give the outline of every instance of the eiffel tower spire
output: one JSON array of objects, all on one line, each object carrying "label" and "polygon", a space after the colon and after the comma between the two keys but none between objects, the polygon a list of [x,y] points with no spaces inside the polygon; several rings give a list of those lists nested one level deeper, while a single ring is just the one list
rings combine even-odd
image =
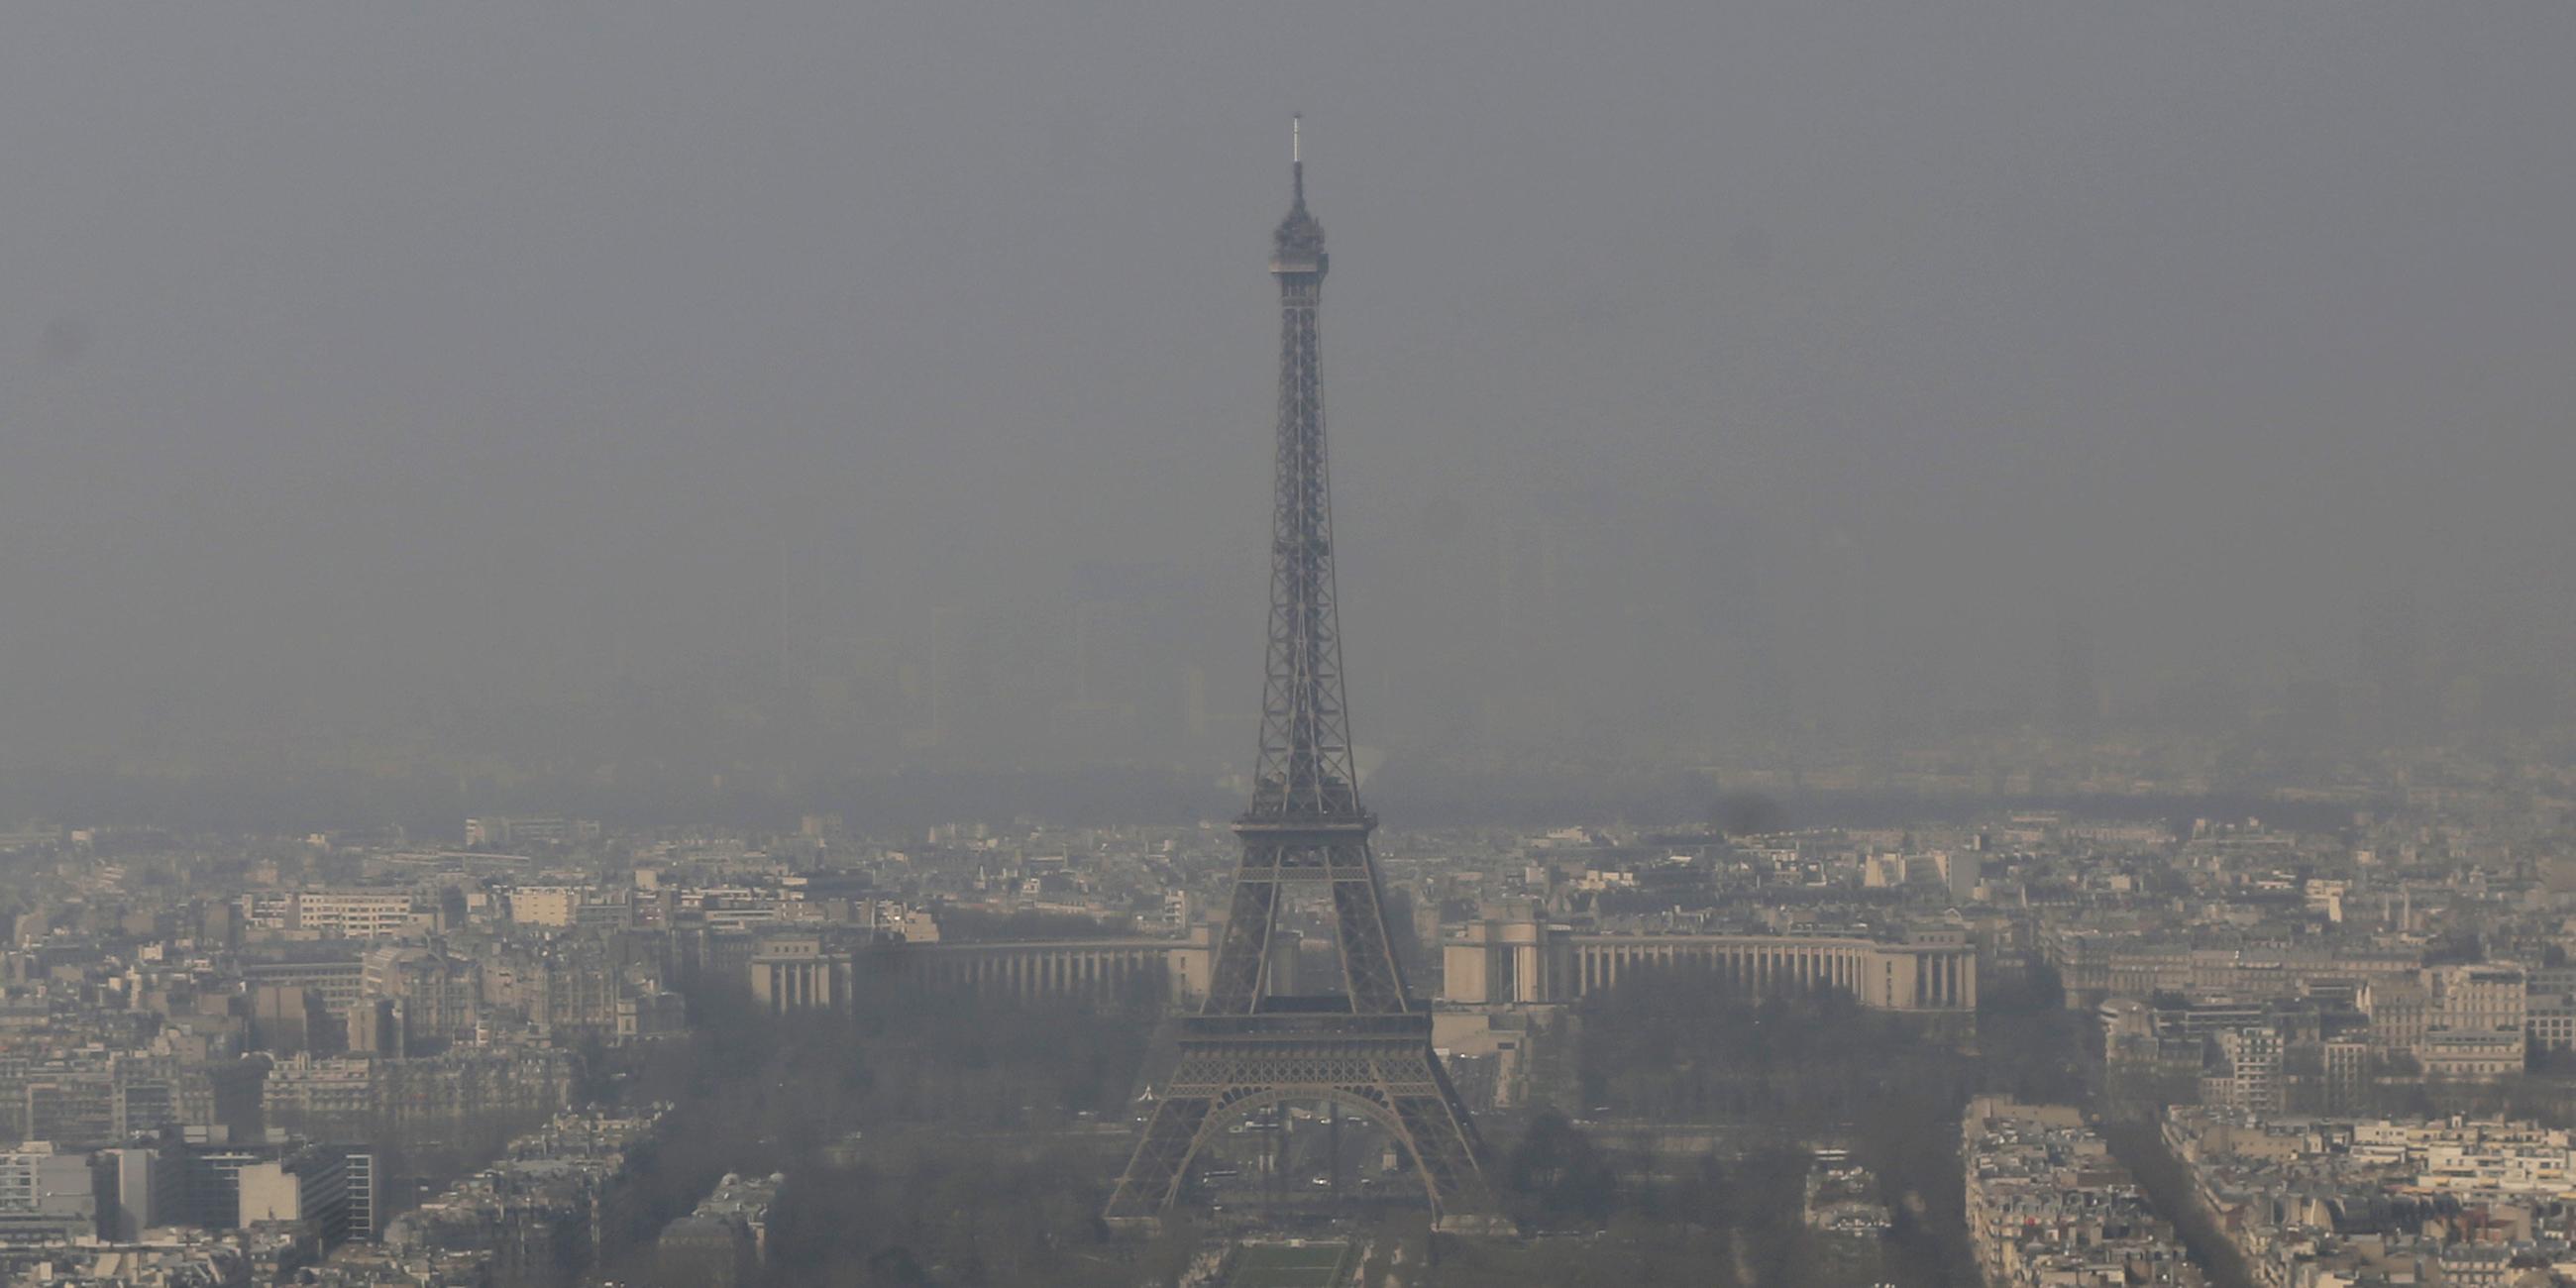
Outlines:
[{"label": "eiffel tower spire", "polygon": [[[1491,1213],[1480,1142],[1430,1044],[1430,1013],[1410,995],[1384,917],[1384,898],[1368,840],[1377,820],[1361,804],[1350,742],[1338,620],[1317,320],[1326,260],[1322,228],[1306,205],[1300,124],[1292,124],[1292,208],[1274,232],[1270,270],[1279,285],[1282,328],[1270,569],[1270,610],[1260,747],[1251,802],[1235,824],[1244,848],[1201,1012],[1182,1021],[1180,1062],[1108,1207],[1111,1219],[1149,1219],[1170,1208],[1191,1159],[1211,1134],[1256,1108],[1288,1101],[1332,1101],[1378,1123],[1411,1152],[1435,1213]],[[1272,996],[1264,973],[1282,894],[1295,888],[1329,897],[1347,992],[1328,996]]]},{"label": "eiffel tower spire", "polygon": [[1281,302],[1281,338],[1271,576],[1271,610],[1260,752],[1249,818],[1362,817],[1350,751],[1335,589],[1329,486],[1318,341],[1320,287],[1329,268],[1322,229],[1305,203],[1301,140],[1292,124],[1292,209],[1276,228],[1270,270],[1278,282]]},{"label": "eiffel tower spire", "polygon": [[1236,826],[1246,845],[1205,1008],[1208,1014],[1245,1014],[1261,1009],[1268,940],[1282,887],[1322,882],[1334,905],[1349,1011],[1400,1015],[1414,1009],[1383,919],[1381,890],[1366,840],[1376,821],[1362,806],[1351,749],[1338,616],[1318,323],[1321,286],[1329,267],[1322,227],[1305,203],[1300,122],[1292,125],[1292,207],[1274,232],[1270,270],[1279,287],[1281,331],[1270,571],[1270,607],[1260,744],[1252,800]]}]

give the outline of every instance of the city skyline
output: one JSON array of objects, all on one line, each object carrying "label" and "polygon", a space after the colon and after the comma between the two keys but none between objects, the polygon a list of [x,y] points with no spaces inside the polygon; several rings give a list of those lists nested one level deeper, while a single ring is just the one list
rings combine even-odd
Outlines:
[{"label": "city skyline", "polygon": [[307,8],[29,6],[0,20],[0,1280],[72,1288],[1648,1288],[2576,1288],[2576,765],[2575,248],[2576,7],[1641,0],[1637,5],[864,5]]}]

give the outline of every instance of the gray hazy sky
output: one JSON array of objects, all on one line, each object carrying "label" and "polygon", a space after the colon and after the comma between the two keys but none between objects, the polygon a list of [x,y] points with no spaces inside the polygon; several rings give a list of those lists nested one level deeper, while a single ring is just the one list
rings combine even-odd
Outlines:
[{"label": "gray hazy sky", "polygon": [[849,4],[16,5],[0,18],[0,733],[12,751],[157,754],[237,737],[375,738],[436,725],[443,747],[517,755],[552,710],[599,740],[686,736],[713,709],[754,742],[780,686],[824,759],[931,746],[973,760],[1021,740],[1144,756],[1191,735],[1246,754],[1258,659],[1275,319],[1262,255],[1285,198],[1286,117],[1306,112],[1313,196],[1334,250],[1324,318],[1351,660],[1363,741],[1670,737],[1815,719],[2045,718],[2074,666],[2120,711],[2210,678],[2260,692],[2299,680],[2543,672],[2575,663],[2576,5],[2528,3],[1965,2]]}]

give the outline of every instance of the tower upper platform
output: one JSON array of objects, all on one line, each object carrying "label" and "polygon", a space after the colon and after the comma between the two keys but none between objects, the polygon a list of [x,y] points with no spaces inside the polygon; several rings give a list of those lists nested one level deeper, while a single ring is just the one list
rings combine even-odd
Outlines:
[{"label": "tower upper platform", "polygon": [[1307,208],[1303,181],[1301,121],[1292,118],[1292,209],[1275,230],[1271,270],[1274,274],[1322,276],[1328,269],[1322,226]]}]

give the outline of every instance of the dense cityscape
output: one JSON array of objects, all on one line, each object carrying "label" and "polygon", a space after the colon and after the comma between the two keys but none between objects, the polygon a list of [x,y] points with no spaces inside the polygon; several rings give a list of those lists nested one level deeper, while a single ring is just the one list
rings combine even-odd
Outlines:
[{"label": "dense cityscape", "polygon": [[1915,1],[1216,5],[264,6],[17,6],[0,19],[0,1288],[2576,1288],[2576,383],[2564,352],[2576,298],[2576,7]]},{"label": "dense cityscape", "polygon": [[[1712,796],[1739,819],[1385,831],[1377,848],[1398,954],[1435,1004],[1435,1044],[1459,1095],[1484,1124],[1507,1231],[1433,1238],[1411,1161],[1368,1122],[1294,1106],[1253,1115],[1191,1166],[1190,1193],[1154,1234],[1113,1233],[1096,1216],[1157,1086],[1156,1025],[1204,1000],[1238,842],[1223,825],[1082,827],[971,820],[888,836],[824,813],[787,830],[622,826],[566,816],[468,817],[437,838],[390,829],[272,837],[185,836],[139,825],[30,823],[4,835],[11,935],[0,1092],[0,1218],[12,1280],[128,1284],[804,1283],[861,1264],[864,1283],[1220,1282],[1305,1258],[1373,1282],[1576,1282],[1696,1263],[1711,1282],[2082,1284],[2529,1283],[2568,1271],[2576,1112],[2576,971],[2566,956],[2576,863],[2558,854],[2576,783],[2435,756],[2285,798],[2285,818],[2148,818],[1936,804],[1915,825],[1798,827],[1752,791]],[[1268,967],[1272,988],[1338,976],[1330,915],[1282,918]]]}]

